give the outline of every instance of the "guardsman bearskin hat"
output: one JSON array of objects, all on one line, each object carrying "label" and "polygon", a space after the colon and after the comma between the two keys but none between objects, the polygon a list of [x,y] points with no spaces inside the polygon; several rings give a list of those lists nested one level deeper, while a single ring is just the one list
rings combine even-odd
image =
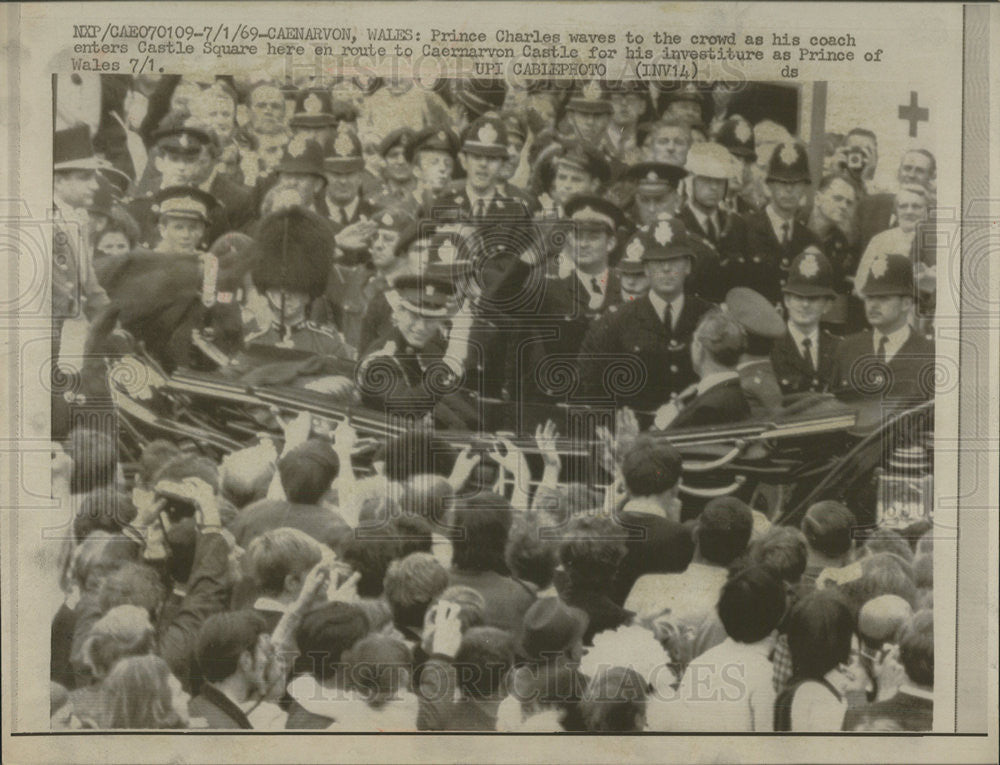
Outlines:
[{"label": "guardsman bearskin hat", "polygon": [[272,214],[262,220],[255,235],[253,281],[258,290],[279,289],[307,294],[315,299],[325,291],[335,247],[334,235],[330,225],[319,216],[300,207],[292,207]]}]

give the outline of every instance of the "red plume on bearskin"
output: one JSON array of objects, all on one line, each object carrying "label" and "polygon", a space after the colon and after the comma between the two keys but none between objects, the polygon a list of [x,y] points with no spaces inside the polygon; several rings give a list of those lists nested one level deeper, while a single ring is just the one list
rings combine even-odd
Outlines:
[{"label": "red plume on bearskin", "polygon": [[279,289],[308,294],[312,299],[322,295],[325,291],[335,248],[334,231],[331,225],[321,217],[300,207],[294,207],[273,213],[262,220],[254,233],[255,244],[253,250],[255,260],[252,272],[253,281],[258,290]]}]

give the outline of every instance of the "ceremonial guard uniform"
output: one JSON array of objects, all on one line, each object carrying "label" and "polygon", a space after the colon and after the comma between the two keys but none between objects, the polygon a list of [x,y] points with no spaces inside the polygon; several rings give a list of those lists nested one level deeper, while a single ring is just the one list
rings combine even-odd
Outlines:
[{"label": "ceremonial guard uniform", "polygon": [[[754,289],[774,304],[779,304],[781,297],[781,289],[786,281],[791,261],[809,245],[820,245],[815,236],[801,219],[782,220],[768,207],[747,218],[747,236],[744,258],[738,258],[734,276],[734,283]],[[767,180],[783,183],[809,183],[810,177],[806,149],[798,143],[787,143],[777,146],[769,164]],[[776,224],[780,233],[776,233]]]},{"label": "ceremonial guard uniform", "polygon": [[[616,407],[629,406],[646,415],[647,423],[655,410],[695,381],[690,352],[690,340],[701,316],[711,308],[711,304],[693,295],[684,295],[682,291],[668,303],[656,294],[655,287],[645,297],[628,303],[597,321],[587,334],[579,353],[582,387],[586,396],[598,399],[613,399]],[[624,246],[638,254],[644,264],[681,259],[694,259],[694,249],[682,222],[675,220],[664,220],[653,225],[641,227]],[[604,381],[612,366],[621,368],[621,373],[613,376],[622,382],[619,390],[605,390]]]},{"label": "ceremonial guard uniform", "polygon": [[[783,393],[826,392],[830,387],[833,371],[833,364],[841,339],[817,325],[807,337],[797,328],[790,321],[781,338],[776,341],[771,354],[772,364]],[[784,294],[809,298],[826,298],[831,302],[836,293],[833,288],[833,270],[823,254],[807,251],[796,258],[791,267],[788,280],[783,290]]]}]

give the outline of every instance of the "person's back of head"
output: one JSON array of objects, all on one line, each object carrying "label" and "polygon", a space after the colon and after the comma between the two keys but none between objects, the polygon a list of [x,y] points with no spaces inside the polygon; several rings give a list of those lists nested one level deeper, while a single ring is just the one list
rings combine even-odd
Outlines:
[{"label": "person's back of head", "polygon": [[609,586],[616,574],[620,563],[627,552],[623,539],[622,529],[611,519],[599,516],[581,516],[572,520],[564,532],[559,551],[560,560],[575,587]]},{"label": "person's back of head", "polygon": [[514,663],[514,640],[511,634],[503,630],[492,627],[472,627],[465,632],[453,662],[456,672],[458,686],[464,697],[476,699],[494,698],[504,692],[507,675]]},{"label": "person's back of head", "polygon": [[746,346],[746,334],[741,325],[730,315],[720,310],[713,309],[706,313],[699,322],[694,334],[694,339],[704,350],[708,356],[716,365],[729,369],[735,369]]},{"label": "person's back of head", "polygon": [[404,485],[400,500],[401,508],[404,513],[412,513],[428,519],[432,524],[442,522],[447,504],[454,492],[446,477],[430,473],[421,473],[410,476]]},{"label": "person's back of head", "polygon": [[668,442],[655,439],[649,436],[640,435],[624,455],[621,469],[627,491],[633,497],[646,497],[657,496],[675,489],[681,476],[681,456],[677,449]]},{"label": "person's back of head", "polygon": [[645,727],[647,694],[646,681],[632,668],[612,667],[600,670],[591,680],[583,695],[581,703],[581,712],[588,731],[593,732],[624,733],[642,731]]},{"label": "person's back of head", "polygon": [[786,598],[784,585],[778,576],[765,567],[752,565],[733,573],[722,588],[717,607],[718,616],[728,636],[737,642],[746,643],[756,643],[769,636],[779,625],[785,612]]},{"label": "person's back of head", "polygon": [[241,508],[266,497],[276,469],[273,452],[263,444],[250,448],[244,449],[224,457],[220,469],[221,494],[236,507]]},{"label": "person's back of head", "polygon": [[800,580],[807,566],[808,549],[805,537],[799,529],[787,526],[773,526],[758,539],[750,545],[749,554],[750,561],[769,568],[788,584],[795,584]]},{"label": "person's back of head", "polygon": [[93,680],[102,680],[120,658],[128,656],[144,655],[151,652],[154,646],[154,631],[148,613],[140,607],[129,605],[121,605],[110,610],[91,627],[80,649],[80,662]]},{"label": "person's back of head", "polygon": [[922,610],[917,612],[903,628],[899,642],[900,660],[908,678],[915,684],[925,687],[934,687],[934,641],[933,612],[929,610]]},{"label": "person's back of head", "polygon": [[328,441],[313,438],[296,447],[282,457],[277,465],[280,479],[286,497],[292,504],[316,505],[328,490],[339,471],[339,460]]},{"label": "person's back of head", "polygon": [[247,548],[244,559],[247,572],[262,594],[274,597],[286,593],[297,594],[307,574],[323,558],[323,549],[317,541],[301,530],[285,527],[267,531],[253,539]]},{"label": "person's back of head", "polygon": [[402,548],[400,540],[393,524],[381,524],[373,527],[358,527],[343,540],[341,552],[341,559],[360,575],[357,585],[357,593],[363,597],[378,597],[382,595],[385,576],[391,562],[402,557]]},{"label": "person's back of head", "polygon": [[698,553],[706,562],[726,567],[745,551],[750,539],[753,527],[753,515],[748,505],[736,497],[719,497],[708,502],[698,518],[695,534]]},{"label": "person's back of head", "polygon": [[485,622],[486,602],[482,594],[473,588],[463,585],[453,585],[446,588],[435,601],[426,611],[424,621],[425,626],[433,624],[437,613],[438,604],[442,602],[459,606],[458,616],[463,633],[473,627],[483,626]]},{"label": "person's back of head", "polygon": [[855,622],[850,608],[834,592],[816,591],[799,600],[791,611],[784,625],[792,658],[794,675],[798,679],[821,679],[832,669],[849,661],[853,637],[855,633]]},{"label": "person's back of head", "polygon": [[513,517],[511,506],[505,498],[491,492],[481,492],[469,497],[454,498],[448,513],[453,554],[452,563],[459,570],[508,572],[503,556]]},{"label": "person's back of head", "polygon": [[852,548],[854,527],[858,524],[853,514],[843,503],[833,501],[821,501],[809,507],[801,523],[801,530],[805,536],[809,548],[828,559],[844,560]]},{"label": "person's back of head", "polygon": [[148,564],[137,562],[127,562],[105,579],[101,587],[99,598],[101,610],[105,613],[118,606],[126,605],[137,606],[144,609],[151,618],[155,618],[163,601],[165,593],[163,583],[158,571]]},{"label": "person's back of head", "polygon": [[395,624],[418,628],[422,626],[425,612],[429,606],[448,586],[448,573],[432,554],[424,552],[414,552],[401,559],[392,561],[389,565],[384,579],[383,594],[393,613]]},{"label": "person's back of head", "polygon": [[240,668],[240,661],[244,653],[249,653],[251,660],[255,660],[255,653],[260,636],[268,632],[267,623],[261,615],[251,610],[218,613],[208,617],[199,630],[195,643],[194,655],[201,677],[208,682],[219,682],[234,676]]},{"label": "person's back of head", "polygon": [[347,685],[362,695],[370,706],[377,709],[398,696],[407,688],[412,671],[412,658],[408,647],[398,639],[384,635],[373,634],[362,638],[341,656],[345,665]]},{"label": "person's back of head", "polygon": [[72,571],[73,579],[83,592],[98,592],[106,577],[127,563],[137,561],[141,554],[141,548],[138,543],[122,534],[98,530],[90,533],[76,549],[72,563]]},{"label": "person's back of head", "polygon": [[895,595],[882,595],[867,601],[861,608],[858,615],[858,631],[861,638],[867,646],[873,649],[880,649],[887,643],[896,644],[903,627],[909,622],[913,614],[913,610],[909,603]]},{"label": "person's back of head", "polygon": [[555,523],[545,514],[535,512],[517,514],[509,533],[505,553],[505,561],[513,576],[533,584],[541,591],[552,584],[558,562],[558,550],[555,537],[549,536],[555,529]]},{"label": "person's back of head", "polygon": [[146,444],[141,453],[136,478],[137,485],[144,488],[152,488],[154,477],[165,464],[174,458],[181,455],[181,451],[177,445],[170,441],[163,439],[157,439]]},{"label": "person's back of head", "polygon": [[364,611],[358,605],[339,602],[330,602],[307,613],[303,618],[296,632],[296,640],[300,655],[296,665],[297,670],[307,672],[321,682],[338,677],[343,653],[369,632],[369,623]]},{"label": "person's back of head", "polygon": [[861,608],[863,604],[876,597],[888,594],[897,595],[912,606],[916,603],[917,591],[912,568],[906,561],[892,553],[882,552],[862,558],[860,562],[861,576],[843,584],[841,588],[853,604],[856,610]]},{"label": "person's back of head", "polygon": [[101,690],[101,714],[100,727],[108,729],[173,729],[187,727],[187,718],[178,711],[174,702],[175,690],[172,686],[170,669],[160,656],[148,655],[123,657],[116,663],[102,683]]},{"label": "person's back of head", "polygon": [[913,550],[907,541],[899,532],[892,529],[884,528],[875,531],[866,536],[863,546],[864,553],[873,555],[882,552],[892,553],[908,563],[912,564],[914,557]]},{"label": "person's back of head", "polygon": [[199,455],[181,453],[165,462],[155,474],[153,479],[154,487],[157,482],[165,480],[180,482],[189,477],[195,477],[203,480],[217,493],[219,489],[219,476],[218,467],[210,458]]},{"label": "person's back of head", "polygon": [[91,492],[85,495],[76,512],[73,522],[74,538],[78,544],[96,529],[114,533],[119,532],[136,518],[137,511],[130,497],[126,494],[106,487]]}]

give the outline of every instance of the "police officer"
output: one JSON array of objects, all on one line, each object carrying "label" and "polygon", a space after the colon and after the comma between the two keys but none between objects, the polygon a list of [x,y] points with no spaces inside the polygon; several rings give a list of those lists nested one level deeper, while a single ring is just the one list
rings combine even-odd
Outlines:
[{"label": "police officer", "polygon": [[729,290],[725,300],[726,311],[740,324],[745,334],[745,342],[736,367],[744,395],[754,417],[767,416],[782,406],[782,393],[770,357],[775,342],[785,334],[785,326],[775,306],[753,290],[742,287],[736,287]]},{"label": "police officer", "polygon": [[823,392],[829,389],[833,371],[833,364],[841,339],[821,327],[821,319],[832,303],[835,295],[833,284],[833,271],[828,260],[817,248],[809,247],[792,262],[788,279],[783,289],[783,299],[788,319],[786,329],[782,337],[775,342],[771,358],[778,381],[783,393]]},{"label": "police officer", "polygon": [[679,183],[687,174],[683,167],[663,162],[650,161],[639,163],[628,168],[623,177],[631,191],[630,198],[621,205],[634,221],[641,226],[648,226],[665,217],[674,217],[680,208]]},{"label": "police officer", "polygon": [[387,336],[378,341],[359,363],[355,378],[363,400],[371,407],[410,406],[431,410],[439,397],[457,389],[459,376],[443,361],[446,347],[446,321],[454,288],[450,280],[435,270],[428,269],[423,274],[402,276],[394,283],[394,294],[390,302],[394,305],[392,330]]},{"label": "police officer", "polygon": [[412,200],[407,202],[406,206],[415,205],[414,216],[423,210],[429,210],[432,206],[433,200],[444,192],[455,177],[458,166],[458,155],[461,144],[457,135],[449,129],[440,127],[428,127],[416,133],[404,151],[406,160],[410,165],[417,185],[412,192]]},{"label": "police officer", "polygon": [[934,343],[915,331],[909,321],[915,298],[915,288],[912,263],[906,255],[890,254],[876,256],[861,291],[867,320],[871,328],[844,338],[835,355],[833,366],[834,391],[842,398],[850,400],[864,399],[878,402],[881,406],[894,405],[906,406],[930,399],[934,394]]},{"label": "police officer", "polygon": [[300,135],[306,139],[315,141],[322,146],[333,141],[337,132],[338,120],[334,113],[332,97],[328,90],[321,88],[311,88],[298,91],[295,95],[294,111],[289,123],[293,135]]},{"label": "police officer", "polygon": [[329,272],[334,242],[328,223],[315,214],[301,208],[293,207],[273,213],[262,221],[256,233],[253,256],[256,261],[251,273],[257,293],[248,298],[248,314],[252,314],[252,324],[246,328],[246,343],[298,349],[319,355],[348,359],[354,358],[354,351],[333,327],[308,321],[309,304],[323,293]]},{"label": "police officer", "polygon": [[[378,145],[378,154],[383,160],[381,185],[369,199],[374,207],[390,207],[405,208],[414,206],[415,200],[413,193],[417,183],[407,150],[414,139],[415,134],[413,130],[407,127],[401,127],[388,133]],[[416,215],[416,209],[412,209],[411,214]]]},{"label": "police officer", "polygon": [[591,80],[574,89],[570,94],[564,108],[564,134],[581,141],[586,145],[603,153],[602,145],[614,110],[605,90],[599,81]]},{"label": "police officer", "polygon": [[566,217],[565,205],[571,197],[581,194],[597,194],[610,178],[611,169],[609,164],[600,152],[579,141],[555,141],[536,157],[535,171],[539,186],[543,191],[538,200],[541,207],[536,214],[537,218],[554,219]]},{"label": "police officer", "polygon": [[633,237],[629,236],[622,239],[623,246],[617,248],[617,263],[614,269],[618,276],[621,299],[619,303],[609,306],[608,312],[616,312],[622,304],[626,304],[644,298],[650,289],[650,280],[646,273],[645,267],[642,259],[643,248],[640,241]]},{"label": "police officer", "polygon": [[781,293],[792,260],[810,244],[820,244],[801,218],[802,210],[811,182],[808,157],[805,147],[796,141],[777,144],[769,162],[766,182],[770,200],[764,209],[747,218],[747,243],[744,257],[737,260],[734,277],[734,284],[750,287],[775,304],[780,303]]},{"label": "police officer", "polygon": [[[641,423],[648,424],[656,410],[695,381],[689,345],[694,330],[701,316],[713,306],[695,295],[685,295],[684,283],[691,271],[695,250],[683,222],[670,218],[639,229],[625,245],[626,253],[630,249],[640,257],[652,287],[645,297],[626,304],[596,322],[587,334],[578,357],[581,381],[585,394],[596,399],[613,400],[616,406],[626,405],[636,409]],[[622,383],[617,390],[604,390],[605,377]],[[620,365],[624,374],[609,374],[611,365]]]},{"label": "police officer", "polygon": [[707,249],[708,255],[699,259],[693,286],[707,299],[717,301],[723,299],[729,287],[735,285],[732,265],[744,254],[746,247],[746,224],[742,217],[723,208],[730,183],[736,172],[736,167],[728,151],[718,143],[704,142],[693,145],[689,152],[686,167],[689,175],[683,182],[687,193],[685,202],[678,214],[691,232],[705,239],[718,254],[717,259],[711,258],[712,251]]},{"label": "police officer", "polygon": [[749,214],[762,208],[766,202],[763,185],[755,172],[757,157],[753,128],[743,116],[735,115],[721,123],[714,135],[714,140],[726,148],[737,163],[738,169],[735,181],[731,186],[727,196],[726,205],[729,210],[744,215]]},{"label": "police officer", "polygon": [[[571,224],[564,253],[572,265],[572,272],[556,282],[568,309],[572,301],[580,304],[576,310],[592,320],[620,302],[621,294],[618,276],[609,264],[609,259],[617,244],[617,231],[624,223],[624,215],[618,207],[602,197],[590,194],[580,194],[569,198],[564,209]],[[574,351],[582,339],[582,335],[568,350]]]},{"label": "police officer", "polygon": [[[320,143],[297,134],[286,144],[282,158],[276,167],[272,189],[269,194],[279,195],[285,190],[291,190],[299,200],[298,204],[312,212],[319,212],[318,205],[323,196],[327,183],[323,166],[324,154]],[[272,200],[279,207],[284,206],[279,202]]]}]

